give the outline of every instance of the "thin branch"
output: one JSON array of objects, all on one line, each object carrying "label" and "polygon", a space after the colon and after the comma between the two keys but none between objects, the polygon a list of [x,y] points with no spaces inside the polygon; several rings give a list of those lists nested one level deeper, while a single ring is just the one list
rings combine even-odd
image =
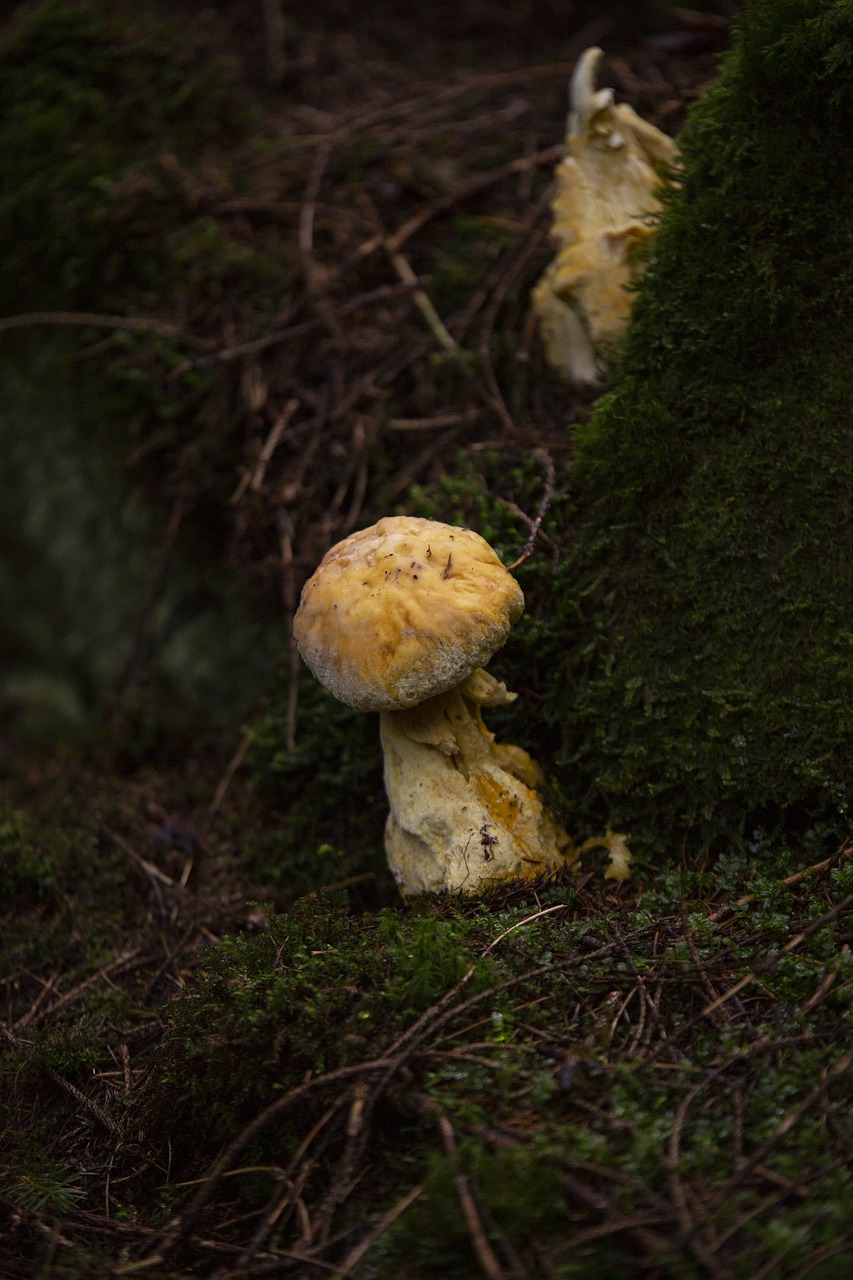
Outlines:
[{"label": "thin branch", "polygon": [[330,1280],[345,1280],[362,1259],[402,1214],[424,1193],[425,1182],[417,1185],[404,1195],[374,1226],[346,1257],[341,1265],[334,1273]]},{"label": "thin branch", "polygon": [[177,325],[152,318],[140,317],[128,317],[97,313],[58,311],[38,311],[0,318],[0,332],[6,332],[25,327],[40,326],[107,328],[118,331],[139,332],[150,332],[164,336],[178,339],[186,345],[202,350],[209,350],[211,344],[210,340],[198,338],[187,333]]},{"label": "thin branch", "polygon": [[437,1120],[444,1147],[453,1171],[454,1184],[474,1252],[481,1269],[487,1280],[504,1280],[504,1272],[486,1236],[478,1210],[469,1186],[469,1180],[459,1167],[455,1137],[451,1123],[446,1116],[440,1115]]},{"label": "thin branch", "polygon": [[457,343],[448,331],[438,314],[430,298],[420,286],[418,278],[407,259],[397,250],[389,246],[388,251],[390,260],[401,281],[412,289],[414,301],[440,345],[447,351],[457,350]]},{"label": "thin branch", "polygon": [[553,498],[555,483],[555,470],[553,461],[547,450],[540,448],[535,450],[533,455],[541,464],[545,471],[545,485],[543,494],[537,514],[532,523],[529,537],[521,554],[513,564],[508,567],[510,572],[518,568],[532,554],[544,517]]},{"label": "thin branch", "polygon": [[313,262],[314,221],[317,199],[321,183],[333,149],[331,140],[327,139],[318,149],[308,177],[303,203],[300,209],[298,236],[298,246],[300,252],[310,265]]},{"label": "thin branch", "polygon": [[849,1050],[828,1069],[823,1078],[807,1093],[803,1099],[785,1115],[768,1138],[757,1147],[726,1182],[719,1192],[719,1199],[725,1200],[756,1166],[764,1163],[767,1157],[779,1143],[814,1106],[818,1101],[822,1099],[832,1085],[853,1067],[853,1050]]},{"label": "thin branch", "polygon": [[476,178],[442,197],[414,215],[398,228],[387,240],[387,247],[391,253],[397,250],[430,221],[453,207],[490,188],[506,178],[537,167],[548,167],[565,156],[565,144],[550,146],[531,155],[520,157],[499,168]]},{"label": "thin branch", "polygon": [[177,1215],[151,1245],[145,1256],[154,1264],[154,1260],[163,1261],[187,1235],[236,1156],[279,1115],[317,1089],[379,1071],[386,1071],[391,1063],[384,1057],[340,1068],[302,1083],[280,1095],[259,1112],[220,1153],[202,1180],[198,1190],[181,1214]]},{"label": "thin branch", "polygon": [[245,729],[242,735],[241,739],[226,768],[216,788],[208,809],[208,818],[212,819],[218,812],[234,777],[242,764],[247,754],[254,737],[252,729]]},{"label": "thin branch", "polygon": [[375,305],[412,292],[422,282],[420,277],[413,284],[407,281],[392,285],[384,285],[343,303],[325,316],[318,317],[268,334],[260,338],[224,348],[210,355],[187,361],[172,371],[171,377],[178,377],[189,371],[231,361],[245,355],[258,353],[326,326],[330,317],[339,318],[369,306]]},{"label": "thin branch", "polygon": [[115,959],[79,983],[70,990],[60,995],[48,1007],[41,1007],[38,1001],[8,1029],[0,1023],[0,1028],[10,1034],[34,1023],[42,1022],[75,1001],[85,992],[102,980],[108,983],[110,979],[134,964],[144,953],[144,949],[138,948],[131,951],[122,953]]}]

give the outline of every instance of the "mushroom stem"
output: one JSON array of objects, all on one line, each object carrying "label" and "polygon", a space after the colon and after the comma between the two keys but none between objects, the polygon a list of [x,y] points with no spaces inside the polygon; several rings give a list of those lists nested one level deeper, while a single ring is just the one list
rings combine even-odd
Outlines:
[{"label": "mushroom stem", "polygon": [[381,712],[380,723],[385,762],[385,781],[390,808],[385,837],[386,851],[391,868],[403,895],[445,891],[473,894],[509,881],[529,881],[577,864],[579,855],[573,842],[537,794],[544,775],[529,755],[517,746],[497,744],[482,720],[481,707],[505,704],[517,696],[480,668],[456,688],[432,698],[409,710]]}]

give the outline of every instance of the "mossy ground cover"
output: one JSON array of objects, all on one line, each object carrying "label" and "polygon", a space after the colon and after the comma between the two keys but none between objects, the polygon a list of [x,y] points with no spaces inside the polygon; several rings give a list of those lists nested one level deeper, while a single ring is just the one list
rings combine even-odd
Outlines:
[{"label": "mossy ground cover", "polygon": [[[537,27],[523,5],[482,26],[484,6],[439,6],[433,19],[335,6],[288,29],[288,69],[276,88],[258,86],[264,51],[254,6],[229,6],[208,29],[179,5],[163,12],[53,1],[27,9],[4,34],[2,152],[14,158],[0,216],[25,228],[6,312],[74,311],[74,320],[0,330],[18,379],[37,366],[51,413],[63,396],[97,412],[88,433],[47,438],[80,512],[98,490],[80,478],[110,472],[117,486],[106,513],[85,507],[80,529],[114,528],[117,511],[146,513],[135,548],[149,591],[108,628],[84,593],[105,552],[81,536],[40,593],[38,526],[27,525],[30,577],[3,616],[3,644],[19,665],[55,599],[86,598],[53,688],[88,664],[72,732],[62,706],[20,678],[0,692],[1,1273],[11,1277],[439,1277],[552,1280],[563,1276],[846,1278],[851,1265],[851,850],[834,810],[797,800],[798,822],[777,820],[794,788],[774,792],[748,831],[734,809],[715,842],[683,842],[693,771],[657,796],[636,791],[634,878],[615,891],[592,860],[579,877],[482,902],[400,903],[380,850],[384,817],[377,723],[337,705],[299,672],[283,639],[300,583],[330,541],[392,508],[472,524],[512,563],[539,530],[519,574],[528,609],[494,668],[522,696],[493,724],[548,765],[550,797],[573,832],[594,834],[622,801],[612,776],[591,767],[613,736],[599,674],[617,600],[600,573],[645,497],[640,434],[625,454],[608,417],[641,385],[630,349],[614,397],[583,430],[581,472],[566,421],[585,422],[590,409],[549,378],[528,322],[529,289],[547,259],[547,177],[562,126],[565,65],[536,39],[553,28],[552,5]],[[621,95],[671,130],[712,74],[712,59],[685,41],[682,54],[629,46],[609,69]],[[163,657],[201,594],[216,624],[177,661]],[[38,484],[26,484],[26,434],[14,429],[17,511],[37,511]],[[747,396],[729,361],[696,369],[721,378],[719,414]],[[693,119],[694,138],[729,107],[723,90]],[[692,309],[682,301],[697,344],[715,313]],[[745,462],[732,437],[714,450],[708,459]],[[802,473],[817,480],[819,460],[803,437]],[[108,632],[119,637],[112,662],[91,647]],[[192,698],[177,677],[207,662]],[[772,278],[773,236],[753,241]],[[632,509],[620,481],[626,473],[639,486]],[[642,306],[654,314],[657,264]],[[840,39],[827,77],[846,66]],[[251,616],[247,640],[232,620]]]},{"label": "mossy ground cover", "polygon": [[[359,884],[268,906],[247,906],[245,871],[228,873],[234,838],[225,822],[192,845],[187,828],[153,823],[157,778],[130,799],[125,788],[98,797],[95,777],[83,779],[90,812],[72,818],[65,779],[42,785],[55,794],[51,826],[4,811],[4,893],[17,899],[20,914],[6,941],[16,977],[6,985],[2,1204],[8,1216],[3,1258],[8,1275],[153,1274],[254,1275],[298,1263],[299,1275],[338,1269],[361,1276],[577,1275],[608,1275],[630,1264],[642,1276],[842,1276],[850,1263],[850,1012],[853,993],[848,914],[853,892],[849,849],[814,864],[805,848],[732,854],[708,871],[669,868],[630,890],[605,893],[593,868],[580,881],[480,904],[441,902],[403,908],[380,887]],[[262,819],[241,837],[246,850],[263,837]]]}]

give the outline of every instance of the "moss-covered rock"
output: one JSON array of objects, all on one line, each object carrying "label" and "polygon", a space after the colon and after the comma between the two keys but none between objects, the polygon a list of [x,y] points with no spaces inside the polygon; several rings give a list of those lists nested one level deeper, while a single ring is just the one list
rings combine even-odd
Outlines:
[{"label": "moss-covered rock", "polygon": [[853,402],[853,257],[850,252],[853,181],[853,4],[848,0],[749,0],[721,81],[698,102],[679,141],[685,163],[681,187],[670,194],[612,392],[579,431],[578,520],[560,584],[561,614],[552,646],[554,685],[544,711],[563,726],[564,793],[576,803],[597,795],[612,820],[675,846],[687,832],[691,844],[779,823],[800,824],[829,816],[831,833],[845,829],[853,742],[853,634],[849,621],[853,584],[853,453],[850,415]]}]

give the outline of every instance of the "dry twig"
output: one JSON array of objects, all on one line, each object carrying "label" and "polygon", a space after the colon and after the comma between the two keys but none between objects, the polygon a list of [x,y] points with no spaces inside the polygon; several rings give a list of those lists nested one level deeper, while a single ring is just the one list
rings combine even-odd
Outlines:
[{"label": "dry twig", "polygon": [[545,483],[543,495],[536,517],[532,521],[530,534],[521,554],[508,568],[512,572],[521,565],[532,554],[545,515],[552,500],[555,486],[555,471],[553,461],[547,450],[543,449],[535,449],[533,455],[545,469]]}]

